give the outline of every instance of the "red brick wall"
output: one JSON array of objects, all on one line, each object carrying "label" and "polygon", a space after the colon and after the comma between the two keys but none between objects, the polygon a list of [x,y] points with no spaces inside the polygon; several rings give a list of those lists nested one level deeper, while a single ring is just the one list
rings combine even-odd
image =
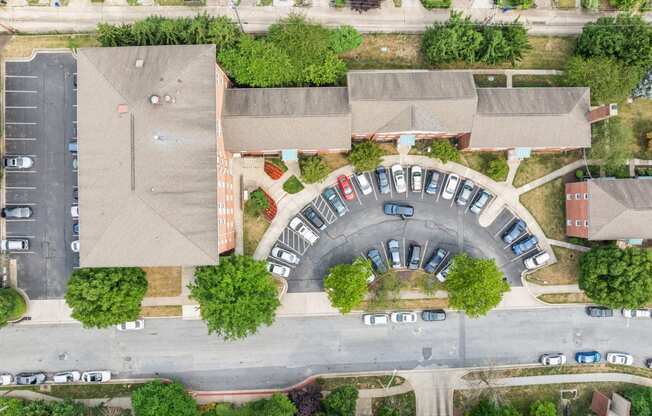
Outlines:
[{"label": "red brick wall", "polygon": [[588,182],[576,182],[572,183],[566,183],[565,188],[566,226],[566,235],[575,237],[588,238],[588,211],[590,200],[590,195],[588,195]]},{"label": "red brick wall", "polygon": [[217,183],[218,187],[217,191],[218,219],[218,252],[221,253],[235,249],[235,217],[234,180],[231,171],[231,165],[232,155],[225,150],[222,132],[221,119],[224,91],[229,85],[228,77],[216,64],[216,122],[218,127],[217,142]]}]

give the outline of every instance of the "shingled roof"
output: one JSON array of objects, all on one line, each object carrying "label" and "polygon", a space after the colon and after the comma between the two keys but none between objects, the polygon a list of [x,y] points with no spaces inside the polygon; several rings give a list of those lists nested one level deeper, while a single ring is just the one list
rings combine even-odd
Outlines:
[{"label": "shingled roof", "polygon": [[[196,45],[192,46],[165,46],[80,49],[78,55],[78,86],[80,245],[80,262],[82,267],[123,266],[167,266],[215,264],[218,260],[216,104],[215,45]],[[149,102],[152,95],[160,96],[160,103],[156,105]]]}]

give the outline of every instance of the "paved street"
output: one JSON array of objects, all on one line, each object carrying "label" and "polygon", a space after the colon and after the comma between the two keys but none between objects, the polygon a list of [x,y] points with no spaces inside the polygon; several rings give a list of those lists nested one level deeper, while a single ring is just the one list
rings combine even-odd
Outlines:
[{"label": "paved street", "polygon": [[148,320],[144,332],[119,333],[113,329],[101,330],[85,330],[76,325],[54,326],[10,326],[0,330],[0,346],[11,355],[0,354],[0,371],[18,372],[23,370],[110,369],[119,377],[159,375],[179,378],[193,389],[227,389],[280,387],[292,384],[314,373],[449,367],[526,363],[534,362],[541,353],[560,351],[570,355],[579,350],[622,351],[634,354],[637,366],[652,355],[649,345],[652,320],[626,320],[620,316],[609,319],[588,318],[581,308],[549,309],[493,312],[488,317],[472,320],[451,312],[445,322],[371,328],[363,326],[358,316],[279,319],[272,327],[262,329],[259,334],[243,341],[227,343],[215,336],[208,336],[202,321]]}]

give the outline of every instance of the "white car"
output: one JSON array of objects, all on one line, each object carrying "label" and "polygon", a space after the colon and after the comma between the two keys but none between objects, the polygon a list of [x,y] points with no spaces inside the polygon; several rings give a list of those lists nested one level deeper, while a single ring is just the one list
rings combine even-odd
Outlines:
[{"label": "white car", "polygon": [[406,182],[404,170],[400,164],[396,164],[391,167],[391,172],[395,186],[396,192],[401,193],[406,192]]},{"label": "white car", "polygon": [[650,318],[652,315],[651,311],[647,309],[622,309],[622,313],[623,317],[628,318]]},{"label": "white car", "polygon": [[372,189],[371,185],[365,173],[363,173],[355,175],[356,180],[360,188],[360,190],[363,195],[367,195],[371,194],[373,190]]},{"label": "white car", "polygon": [[550,256],[548,252],[541,252],[525,259],[524,262],[525,267],[529,270],[535,269],[546,264],[550,260]]},{"label": "white car", "polygon": [[557,366],[566,364],[567,360],[565,355],[562,353],[557,353],[553,354],[545,354],[540,357],[540,364],[548,366]]},{"label": "white car", "polygon": [[297,264],[300,262],[300,258],[295,254],[281,248],[275,245],[271,251],[271,255],[290,264]]},{"label": "white car", "polygon": [[291,220],[289,225],[291,229],[295,231],[305,239],[312,245],[318,240],[319,236],[315,233],[308,227],[305,224],[300,218],[295,217]]},{"label": "white car", "polygon": [[75,241],[71,242],[71,249],[74,253],[78,253],[80,249],[80,241],[78,240],[73,240]]},{"label": "white car", "polygon": [[64,371],[66,372],[62,372],[56,373],[53,377],[54,384],[55,383],[60,384],[73,382],[77,382],[80,380],[81,376],[80,377],[80,372],[76,371]]},{"label": "white car", "polygon": [[389,318],[387,314],[377,313],[379,314],[365,314],[362,316],[364,324],[367,325],[371,326],[384,325],[388,324],[389,320],[388,318]]},{"label": "white car", "polygon": [[33,158],[26,156],[14,156],[10,157],[4,157],[4,165],[6,168],[23,169],[27,169],[31,168],[34,164]]},{"label": "white car", "polygon": [[29,250],[29,241],[26,239],[10,239],[6,240],[0,240],[0,249],[3,251],[25,251]]},{"label": "white car", "polygon": [[447,179],[446,184],[442,192],[441,197],[446,200],[451,200],[454,196],[460,181],[460,177],[455,174],[450,174]]},{"label": "white car", "polygon": [[421,192],[423,185],[423,169],[419,166],[416,165],[411,167],[410,171],[411,175],[410,182],[411,180],[411,187],[413,192]]},{"label": "white car", "polygon": [[276,274],[283,277],[288,277],[290,272],[290,271],[289,267],[270,262],[268,262],[268,268],[267,266],[268,271],[274,274]]},{"label": "white car", "polygon": [[77,205],[73,205],[70,210],[72,218],[75,218],[73,219],[79,218],[79,206]]},{"label": "white car", "polygon": [[4,373],[0,374],[0,386],[4,386],[14,384],[14,379],[13,375],[7,373]]},{"label": "white car", "polygon": [[627,366],[632,365],[634,360],[632,355],[624,353],[613,352],[611,353],[607,353],[606,358],[607,362],[612,364],[621,365],[625,365]]},{"label": "white car", "polygon": [[82,382],[91,383],[100,383],[107,382],[111,380],[111,372],[109,371],[95,370],[97,371],[91,371],[82,373],[81,380]]},{"label": "white car", "polygon": [[142,319],[137,319],[139,320],[129,321],[116,325],[116,329],[119,331],[129,331],[140,330],[144,328],[145,321]]},{"label": "white car", "polygon": [[418,318],[417,317],[417,313],[415,312],[393,312],[390,314],[390,318],[393,323],[412,323],[417,322]]}]

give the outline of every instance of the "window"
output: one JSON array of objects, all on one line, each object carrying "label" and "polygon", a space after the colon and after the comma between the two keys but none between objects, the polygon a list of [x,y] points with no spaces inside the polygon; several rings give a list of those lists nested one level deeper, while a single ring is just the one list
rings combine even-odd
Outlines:
[{"label": "window", "polygon": [[575,222],[575,226],[578,227],[580,227],[582,223],[581,220],[576,220]]},{"label": "window", "polygon": [[572,226],[572,220],[568,219],[567,218],[566,225],[568,226]]},{"label": "window", "polygon": [[584,220],[584,227],[588,227],[589,223],[588,220]]},{"label": "window", "polygon": [[580,193],[576,193],[575,195],[575,199],[578,200],[582,199],[581,198],[581,194]]},{"label": "window", "polygon": [[589,198],[589,197],[588,193],[584,193],[584,195],[583,195],[585,200],[588,200]]},{"label": "window", "polygon": [[572,200],[573,198],[572,199],[572,194],[566,194],[566,199],[568,200]]}]

